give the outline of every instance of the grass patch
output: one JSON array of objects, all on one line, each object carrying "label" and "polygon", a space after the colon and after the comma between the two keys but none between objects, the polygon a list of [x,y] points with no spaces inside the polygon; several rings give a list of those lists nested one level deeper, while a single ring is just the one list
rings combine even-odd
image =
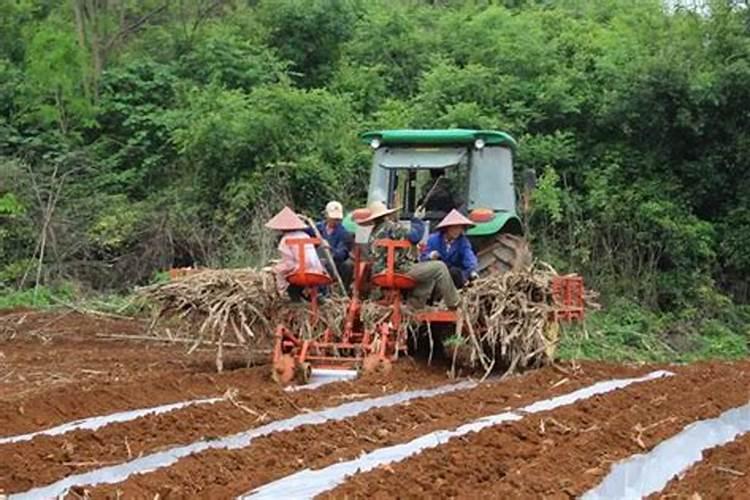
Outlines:
[{"label": "grass patch", "polygon": [[59,305],[59,301],[69,301],[74,295],[73,289],[70,286],[64,285],[59,287],[51,287],[41,286],[35,289],[31,288],[22,290],[8,289],[0,290],[0,310],[5,309],[22,307],[37,308],[44,308]]},{"label": "grass patch", "polygon": [[750,310],[745,306],[727,306],[708,316],[690,311],[660,314],[647,310],[632,302],[620,301],[601,311],[590,312],[583,326],[575,325],[566,328],[557,354],[563,359],[583,359],[619,362],[688,362],[709,359],[735,360],[750,356]]},{"label": "grass patch", "polygon": [[134,295],[104,294],[84,294],[71,283],[64,283],[55,287],[41,286],[36,289],[31,288],[22,290],[8,289],[0,289],[0,310],[16,308],[47,309],[46,308],[71,306],[83,310],[90,310],[126,316],[132,316],[138,314],[144,306],[143,301]]},{"label": "grass patch", "polygon": [[129,295],[123,295],[112,294],[108,295],[99,295],[80,299],[73,304],[83,310],[96,311],[115,315],[130,316],[135,316],[142,312],[145,306],[143,299],[133,294]]}]

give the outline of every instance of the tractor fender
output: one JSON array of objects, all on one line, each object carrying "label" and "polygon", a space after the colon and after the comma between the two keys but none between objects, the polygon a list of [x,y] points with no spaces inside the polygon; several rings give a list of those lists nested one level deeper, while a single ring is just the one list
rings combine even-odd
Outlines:
[{"label": "tractor fender", "polygon": [[478,223],[467,231],[467,236],[471,237],[478,236],[487,236],[499,233],[508,233],[523,236],[523,231],[521,221],[519,217],[514,212],[496,212],[491,220]]}]

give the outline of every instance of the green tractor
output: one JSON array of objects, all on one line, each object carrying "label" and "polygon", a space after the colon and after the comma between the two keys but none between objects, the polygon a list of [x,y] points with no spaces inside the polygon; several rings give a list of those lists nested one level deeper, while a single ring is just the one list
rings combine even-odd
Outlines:
[{"label": "green tractor", "polygon": [[[480,275],[514,270],[531,262],[530,250],[523,236],[523,226],[516,210],[517,198],[513,172],[513,153],[517,144],[509,134],[497,131],[458,129],[438,130],[386,130],[366,132],[360,137],[374,149],[368,193],[368,204],[374,201],[384,201],[390,206],[401,206],[401,219],[408,221],[418,207],[423,206],[427,211],[425,219],[429,229],[455,207],[465,213],[477,225],[468,231],[478,257]],[[356,224],[349,213],[344,222],[346,228],[352,232],[356,232]]]},{"label": "green tractor", "polygon": [[[583,280],[573,275],[553,278],[550,286],[553,304],[540,310],[543,318],[543,339],[535,338],[533,352],[526,352],[526,336],[515,335],[501,342],[485,341],[471,345],[462,338],[466,332],[462,312],[429,308],[415,312],[412,319],[420,325],[415,329],[409,328],[402,312],[402,290],[410,289],[409,278],[397,286],[394,274],[384,273],[365,279],[367,272],[366,259],[361,259],[369,234],[368,228],[357,226],[354,217],[367,211],[356,211],[345,216],[344,225],[355,237],[354,257],[356,273],[351,299],[346,302],[345,322],[340,334],[328,329],[323,335],[304,338],[305,334],[279,327],[274,352],[274,369],[280,381],[291,380],[295,372],[308,373],[308,369],[298,370],[300,366],[340,369],[353,367],[365,371],[387,369],[403,353],[411,351],[430,360],[435,349],[453,363],[470,367],[474,365],[474,347],[482,349],[492,361],[489,368],[510,369],[537,366],[552,359],[558,336],[559,322],[583,319]],[[491,276],[531,265],[531,255],[523,233],[523,224],[516,211],[517,196],[513,168],[513,154],[517,143],[508,134],[497,131],[451,129],[447,130],[387,130],[367,132],[360,137],[374,149],[368,194],[368,204],[378,201],[399,207],[402,221],[407,224],[417,210],[426,209],[426,233],[453,208],[463,212],[477,225],[467,231],[479,259],[480,273]],[[378,303],[392,309],[387,315],[380,314],[375,325],[366,326],[363,317],[363,304],[369,300],[370,283],[389,292]],[[527,201],[536,179],[528,175],[524,178],[523,201]],[[406,342],[410,333],[414,342]],[[479,324],[470,329],[486,328]],[[314,298],[311,307],[318,308]],[[321,276],[311,272],[313,278]]]}]

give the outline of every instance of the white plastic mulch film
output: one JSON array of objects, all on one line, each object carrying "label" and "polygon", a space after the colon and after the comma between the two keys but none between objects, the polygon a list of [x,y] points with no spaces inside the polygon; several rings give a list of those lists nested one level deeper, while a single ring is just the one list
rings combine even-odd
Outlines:
[{"label": "white plastic mulch film", "polygon": [[356,459],[339,463],[317,470],[307,469],[267,484],[242,497],[248,499],[276,499],[281,498],[310,499],[343,483],[348,476],[372,470],[380,466],[405,459],[426,449],[433,448],[445,443],[450,439],[510,421],[521,420],[524,414],[537,413],[572,404],[578,401],[626,387],[633,384],[673,375],[673,373],[659,370],[638,378],[620,379],[600,382],[567,394],[534,403],[513,412],[508,412],[481,418],[452,430],[441,430],[424,435],[409,442],[379,449],[361,456]]},{"label": "white plastic mulch film", "polygon": [[289,392],[294,392],[302,390],[309,390],[317,388],[330,383],[352,380],[358,377],[358,373],[356,370],[322,369],[313,369],[310,380],[304,385],[298,385],[286,387],[285,390]]},{"label": "white plastic mulch film", "polygon": [[123,481],[133,474],[142,474],[173,465],[180,459],[192,454],[211,449],[237,449],[246,447],[256,438],[276,432],[292,430],[303,425],[321,424],[327,421],[343,420],[373,409],[397,405],[414,399],[431,397],[475,387],[477,383],[472,380],[429,389],[408,391],[346,403],[333,407],[301,414],[219,439],[201,441],[142,456],[130,461],[70,476],[49,485],[36,488],[20,493],[7,495],[9,499],[47,499],[65,495],[72,487],[84,485],[112,484]]},{"label": "white plastic mulch film", "polygon": [[583,500],[626,499],[638,499],[661,491],[673,477],[685,472],[690,467],[702,459],[702,452],[710,448],[723,445],[750,431],[750,404],[724,412],[719,417],[696,422],[688,426],[680,433],[662,442],[646,454],[638,454],[616,464],[602,482],[583,496]]}]

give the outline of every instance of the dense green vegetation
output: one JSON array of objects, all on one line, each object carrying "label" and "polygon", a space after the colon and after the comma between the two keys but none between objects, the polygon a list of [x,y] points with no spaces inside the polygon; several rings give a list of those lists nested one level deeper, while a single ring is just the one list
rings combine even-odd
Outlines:
[{"label": "dense green vegetation", "polygon": [[123,291],[172,265],[198,263],[211,266],[245,264],[262,260],[270,249],[260,223],[285,201],[313,214],[332,196],[351,206],[363,200],[369,151],[357,142],[357,132],[374,127],[471,127],[504,129],[519,139],[518,168],[535,168],[542,180],[527,222],[536,253],[563,270],[579,270],[600,293],[607,312],[593,316],[597,331],[584,346],[569,346],[585,356],[635,357],[645,351],[658,358],[678,353],[747,355],[750,249],[750,16],[746,1],[711,0],[698,10],[673,6],[682,2],[599,0],[412,1],[382,0],[89,0],[9,0],[0,3],[0,286],[8,297],[25,297],[30,286],[45,285],[45,292],[74,283],[77,290]]}]

